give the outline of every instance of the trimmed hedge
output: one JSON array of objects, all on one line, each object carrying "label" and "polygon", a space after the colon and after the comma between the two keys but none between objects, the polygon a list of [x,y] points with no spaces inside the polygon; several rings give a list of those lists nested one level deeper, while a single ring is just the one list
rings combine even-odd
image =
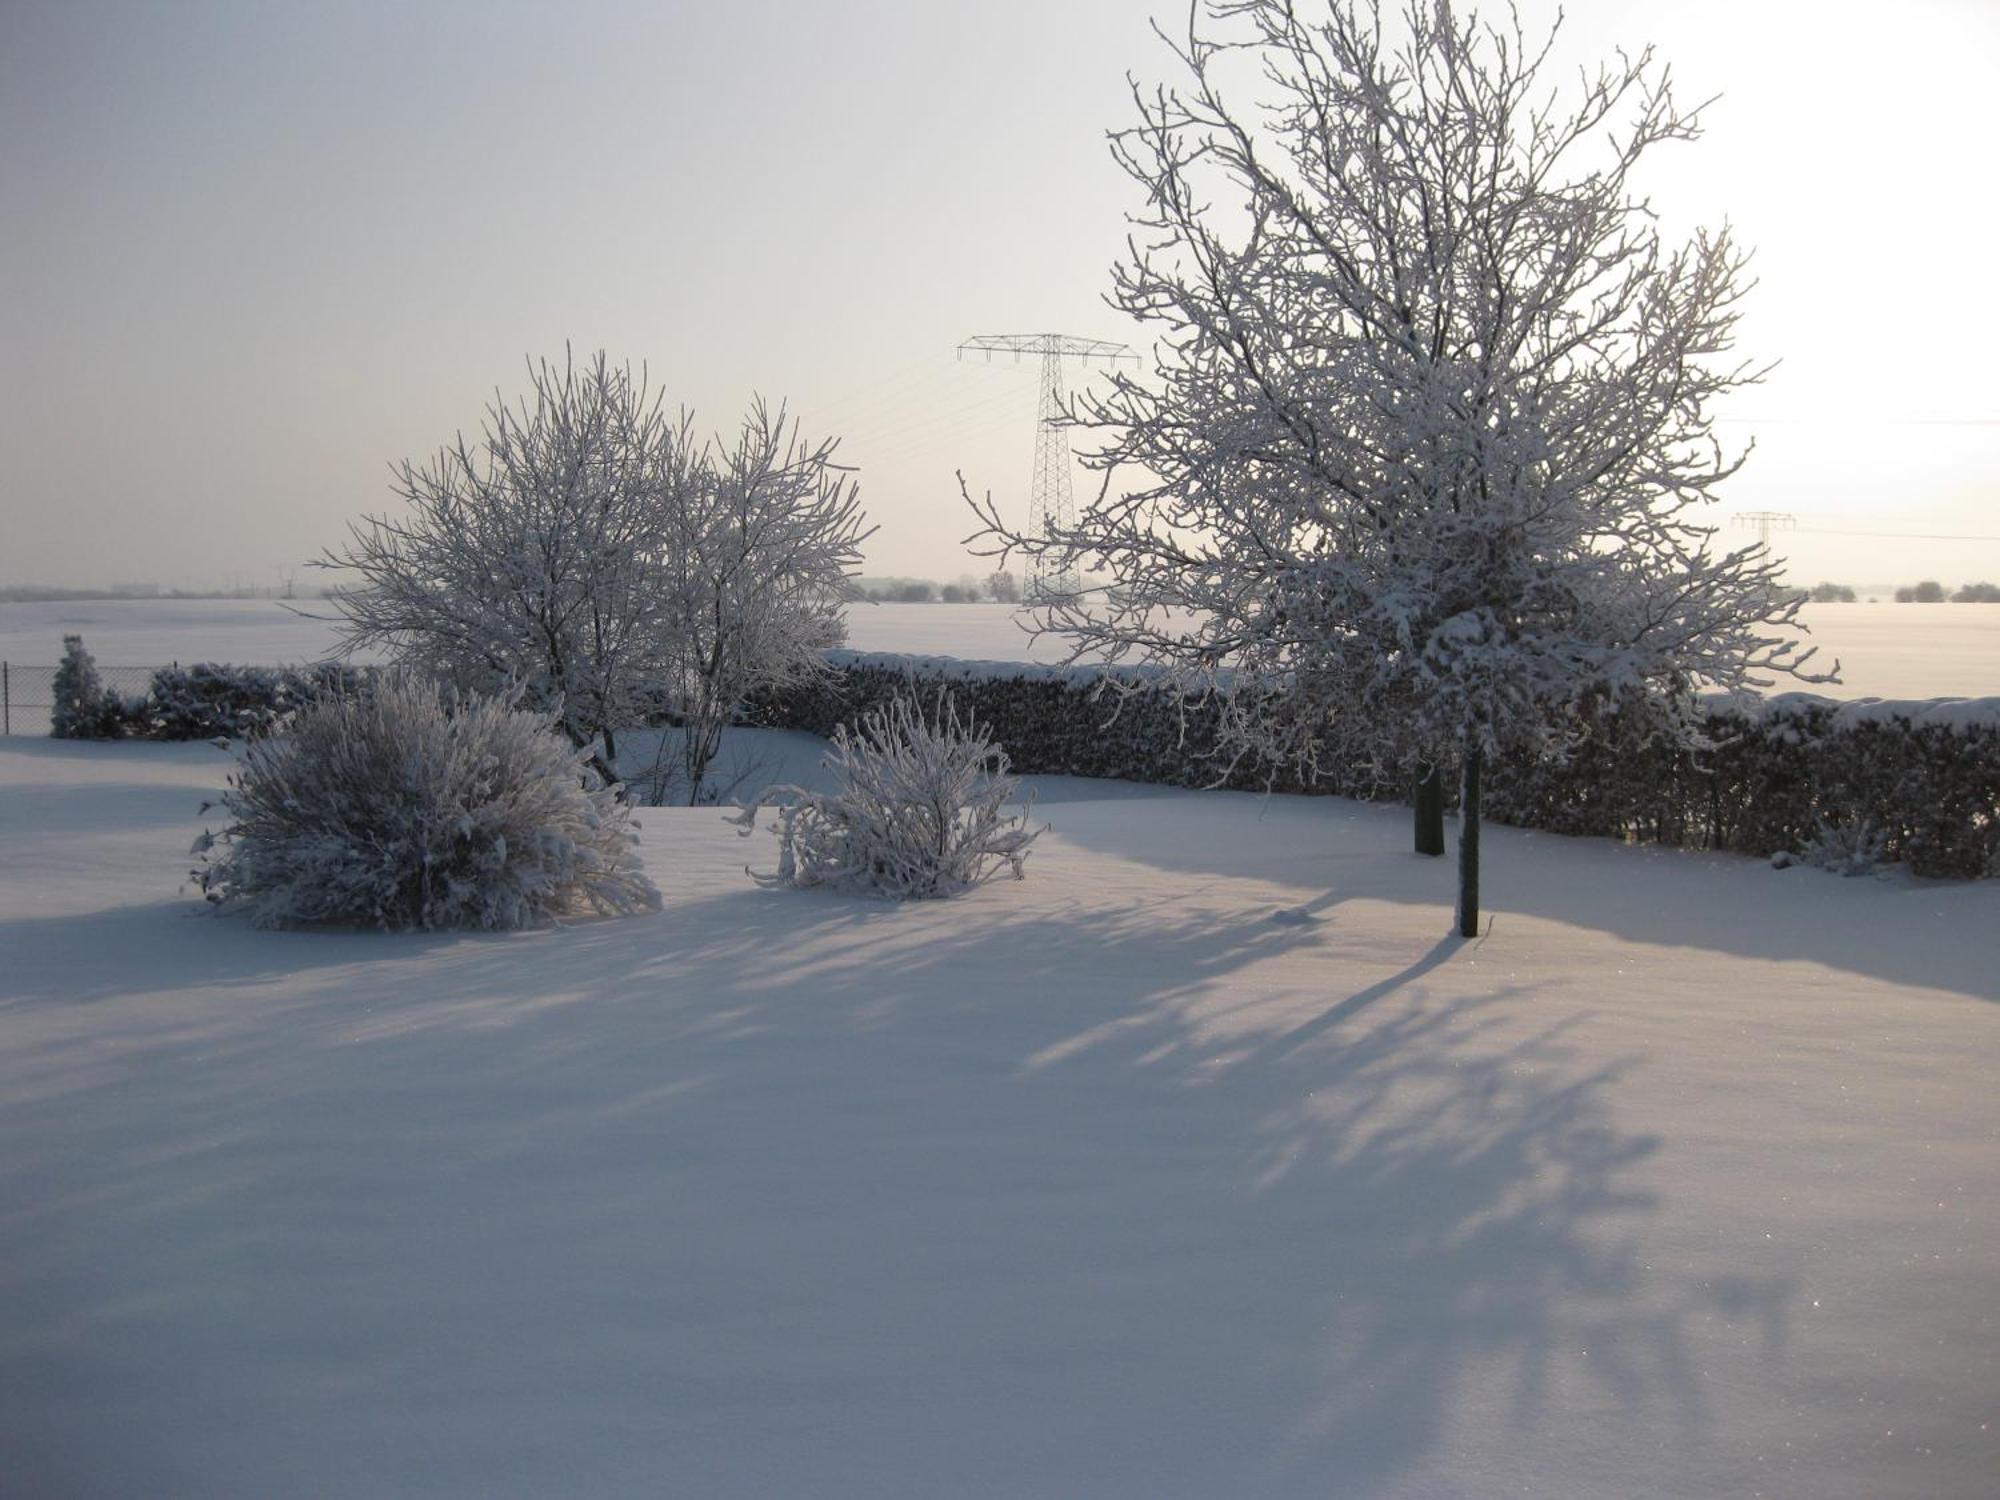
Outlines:
[{"label": "trimmed hedge", "polygon": [[[1602,836],[1762,855],[1802,849],[1826,827],[1849,828],[1867,822],[1883,840],[1884,855],[1925,876],[2000,876],[2000,699],[1841,702],[1801,693],[1761,699],[1751,695],[1712,698],[1705,705],[1713,748],[1696,752],[1651,735],[1635,719],[1609,719],[1566,760],[1504,763],[1489,770],[1486,807],[1494,821],[1576,835]],[[1142,670],[1117,669],[1134,693],[1099,693],[1101,671],[834,650],[825,679],[752,704],[749,722],[828,735],[900,694],[928,698],[947,687],[970,714],[990,724],[1017,772],[1119,778],[1153,783],[1400,798],[1407,790],[1368,767],[1337,768],[1308,785],[1295,768],[1242,763],[1220,776],[1213,705],[1190,703],[1184,710]]]},{"label": "trimmed hedge", "polygon": [[276,668],[209,663],[155,669],[144,696],[124,699],[101,688],[78,636],[66,636],[66,659],[56,678],[52,735],[65,738],[185,740],[239,738],[267,732],[315,699],[328,694],[353,694],[368,682],[371,671],[335,662]]},{"label": "trimmed hedge", "polygon": [[1218,751],[1217,709],[1208,703],[1178,704],[1170,693],[1144,690],[1155,675],[1139,668],[1117,669],[1116,676],[1142,690],[1126,695],[1102,689],[1103,673],[1097,670],[834,650],[823,653],[832,671],[819,680],[751,701],[745,722],[830,736],[837,725],[854,729],[863,714],[886,706],[899,696],[931,701],[944,688],[974,718],[991,726],[1016,773],[1075,775],[1184,786],[1366,795],[1377,788],[1365,777],[1337,786],[1325,778],[1309,786],[1294,769],[1243,762],[1228,770]]},{"label": "trimmed hedge", "polygon": [[160,668],[154,673],[145,699],[138,705],[132,735],[163,740],[242,738],[267,731],[313,700],[329,693],[354,693],[366,679],[365,671],[333,661],[298,667],[271,668],[208,663]]}]

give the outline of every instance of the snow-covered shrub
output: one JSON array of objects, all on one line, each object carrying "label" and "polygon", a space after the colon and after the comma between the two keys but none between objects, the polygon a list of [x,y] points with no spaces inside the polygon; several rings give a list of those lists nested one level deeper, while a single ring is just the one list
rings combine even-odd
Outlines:
[{"label": "snow-covered shrub", "polygon": [[371,693],[324,696],[299,711],[285,736],[252,740],[220,801],[230,826],[197,841],[195,879],[212,903],[245,911],[260,927],[325,922],[372,924],[386,929],[517,928],[572,914],[625,913],[658,907],[659,893],[638,866],[629,811],[586,765],[587,752],[575,749],[544,720],[503,698],[453,697],[425,679],[381,679]]},{"label": "snow-covered shrub", "polygon": [[301,667],[275,668],[212,663],[163,667],[153,673],[140,718],[145,736],[165,740],[244,738],[276,731],[291,714],[323,694],[364,692],[367,678],[365,671],[333,661]]},{"label": "snow-covered shrub", "polygon": [[147,732],[149,737],[168,740],[236,738],[267,732],[275,726],[282,708],[283,673],[271,668],[200,663],[185,667],[177,665],[160,668],[153,675],[147,695]]},{"label": "snow-covered shrub", "polygon": [[1797,862],[1849,877],[1874,874],[1883,861],[1886,841],[1870,818],[1821,819],[1813,835],[1796,855]]},{"label": "snow-covered shrub", "polygon": [[64,658],[55,671],[52,684],[51,737],[74,739],[120,738],[126,731],[126,708],[117,695],[105,690],[92,657],[78,633],[63,636]]},{"label": "snow-covered shrub", "polygon": [[[949,896],[974,887],[1005,869],[1020,879],[1029,846],[1042,830],[1030,828],[1027,809],[1010,818],[1002,810],[1018,789],[1005,754],[971,716],[960,719],[948,695],[940,694],[930,715],[905,697],[863,714],[857,732],[836,727],[829,764],[839,778],[836,792],[820,795],[784,785],[765,795],[791,797],[777,807],[778,867],[773,876],[752,876],[764,884],[869,890],[897,899]],[[746,836],[753,830],[762,801],[746,807],[734,821]]]},{"label": "snow-covered shrub", "polygon": [[144,698],[128,698],[104,685],[92,657],[77,634],[64,635],[65,657],[55,670],[51,685],[51,737],[79,739],[116,739],[145,733],[146,715]]}]

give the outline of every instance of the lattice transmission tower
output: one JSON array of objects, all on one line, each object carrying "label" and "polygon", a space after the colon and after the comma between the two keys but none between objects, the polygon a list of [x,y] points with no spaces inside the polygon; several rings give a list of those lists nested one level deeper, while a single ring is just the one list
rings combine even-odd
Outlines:
[{"label": "lattice transmission tower", "polygon": [[1736,512],[1734,519],[1738,526],[1756,530],[1760,544],[1768,548],[1772,532],[1776,530],[1796,530],[1796,516],[1792,513],[1769,511]]},{"label": "lattice transmission tower", "polygon": [[[957,347],[961,360],[967,352],[982,353],[990,363],[994,353],[1012,353],[1017,364],[1024,353],[1041,357],[1040,392],[1030,493],[1029,534],[1048,537],[1075,524],[1071,452],[1061,421],[1066,404],[1062,372],[1064,359],[1075,358],[1086,364],[1100,358],[1109,366],[1122,359],[1136,362],[1137,357],[1126,345],[1057,334],[971,336]],[[1025,597],[1031,600],[1078,592],[1081,583],[1073,571],[1056,568],[1039,556],[1030,558]]]}]

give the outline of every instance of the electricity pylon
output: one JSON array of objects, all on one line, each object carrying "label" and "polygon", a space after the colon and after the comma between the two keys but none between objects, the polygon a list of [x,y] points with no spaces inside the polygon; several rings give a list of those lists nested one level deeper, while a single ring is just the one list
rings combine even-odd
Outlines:
[{"label": "electricity pylon", "polygon": [[1736,512],[1734,519],[1737,525],[1758,531],[1759,544],[1768,548],[1772,530],[1796,530],[1796,516],[1791,513],[1771,511]]},{"label": "electricity pylon", "polygon": [[[984,353],[989,363],[994,353],[1012,353],[1017,364],[1024,353],[1041,356],[1041,382],[1030,497],[1029,535],[1048,538],[1075,525],[1071,451],[1060,424],[1066,407],[1061,365],[1065,358],[1102,359],[1109,365],[1121,359],[1136,361],[1137,357],[1126,345],[1056,334],[972,336],[957,346],[960,359],[968,352]],[[1078,592],[1081,583],[1072,570],[1058,568],[1037,556],[1030,558],[1026,597],[1031,601]]]}]

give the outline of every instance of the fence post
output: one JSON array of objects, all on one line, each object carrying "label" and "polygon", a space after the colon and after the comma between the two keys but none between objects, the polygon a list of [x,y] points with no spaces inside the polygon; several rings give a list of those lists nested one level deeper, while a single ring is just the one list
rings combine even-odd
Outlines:
[{"label": "fence post", "polygon": [[4,661],[0,661],[0,736],[11,736],[11,702],[9,665]]}]

